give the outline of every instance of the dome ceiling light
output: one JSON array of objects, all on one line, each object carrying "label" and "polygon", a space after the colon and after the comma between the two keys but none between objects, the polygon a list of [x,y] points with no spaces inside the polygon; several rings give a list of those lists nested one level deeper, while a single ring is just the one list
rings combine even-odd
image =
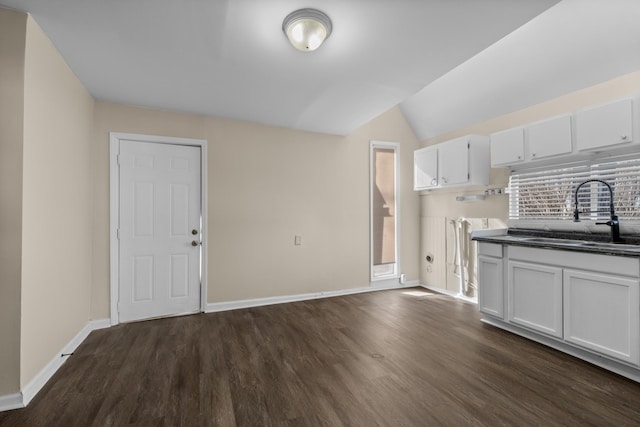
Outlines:
[{"label": "dome ceiling light", "polygon": [[315,50],[328,38],[332,31],[332,24],[330,18],[324,13],[315,9],[306,8],[292,12],[284,19],[282,27],[283,31],[293,46],[297,49],[303,52],[310,52]]}]

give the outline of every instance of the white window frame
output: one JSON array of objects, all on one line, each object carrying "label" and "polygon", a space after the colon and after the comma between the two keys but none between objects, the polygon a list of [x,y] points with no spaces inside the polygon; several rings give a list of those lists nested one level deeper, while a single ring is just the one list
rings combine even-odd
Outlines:
[{"label": "white window frame", "polygon": [[[398,279],[400,276],[400,224],[400,190],[400,144],[395,142],[379,141],[372,140],[370,143],[370,177],[369,181],[370,191],[370,201],[369,205],[370,221],[369,227],[370,229],[370,281],[373,283],[393,279]],[[374,148],[393,149],[395,154],[394,158],[395,180],[395,204],[394,208],[395,214],[395,261],[392,273],[378,276],[374,275],[374,270],[373,259],[374,255],[373,236],[373,206],[375,182],[375,178],[374,173],[375,169],[374,158]]]}]

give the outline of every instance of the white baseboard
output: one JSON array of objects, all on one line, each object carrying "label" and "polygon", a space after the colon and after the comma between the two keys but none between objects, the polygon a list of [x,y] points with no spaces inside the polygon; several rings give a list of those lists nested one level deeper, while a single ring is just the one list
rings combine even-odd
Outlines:
[{"label": "white baseboard", "polygon": [[55,373],[64,363],[69,356],[61,356],[64,354],[68,355],[74,352],[77,348],[87,337],[93,330],[106,328],[111,326],[109,319],[100,319],[88,322],[72,339],[69,343],[65,345],[47,365],[22,389],[22,407],[26,407],[29,403]]},{"label": "white baseboard", "polygon": [[292,295],[251,299],[233,301],[216,303],[207,303],[205,311],[207,313],[218,312],[246,308],[271,305],[292,302],[334,297],[383,290],[396,289],[421,285],[418,281],[401,284],[395,279],[389,281],[375,282],[369,287],[356,288],[333,291],[322,291],[318,292]]},{"label": "white baseboard", "polygon": [[13,394],[0,396],[0,412],[5,411],[22,408],[24,407],[22,395],[21,393],[17,393]]}]

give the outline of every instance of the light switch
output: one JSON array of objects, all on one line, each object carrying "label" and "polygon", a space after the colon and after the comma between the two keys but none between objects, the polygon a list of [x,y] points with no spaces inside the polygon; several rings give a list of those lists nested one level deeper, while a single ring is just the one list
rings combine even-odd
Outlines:
[{"label": "light switch", "polygon": [[301,245],[302,243],[302,236],[300,235],[295,235],[294,242],[295,245]]}]

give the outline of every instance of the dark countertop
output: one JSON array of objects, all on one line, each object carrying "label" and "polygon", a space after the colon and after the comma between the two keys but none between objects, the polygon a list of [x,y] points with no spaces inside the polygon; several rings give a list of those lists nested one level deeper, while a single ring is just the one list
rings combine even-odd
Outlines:
[{"label": "dark countertop", "polygon": [[572,232],[563,232],[527,229],[509,229],[507,233],[492,235],[487,234],[481,235],[475,235],[471,238],[476,241],[539,248],[562,250],[567,250],[617,256],[640,257],[640,236],[621,236],[625,240],[625,244],[611,243],[607,234],[591,234]]}]

